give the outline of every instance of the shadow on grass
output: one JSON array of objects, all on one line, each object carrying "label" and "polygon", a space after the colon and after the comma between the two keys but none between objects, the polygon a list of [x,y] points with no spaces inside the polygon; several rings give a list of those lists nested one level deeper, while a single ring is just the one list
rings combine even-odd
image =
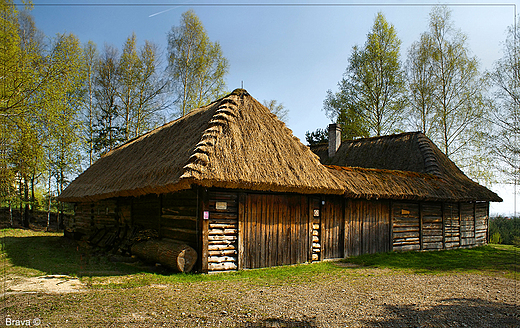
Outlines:
[{"label": "shadow on grass", "polygon": [[440,302],[441,304],[424,309],[420,309],[415,305],[396,306],[390,305],[385,306],[383,316],[384,320],[372,320],[363,321],[363,326],[370,327],[494,327],[520,327],[520,315],[518,306],[516,305],[499,302],[494,302],[478,299],[457,299],[445,299]]},{"label": "shadow on grass", "polygon": [[154,272],[151,267],[139,266],[134,264],[130,264],[118,262],[112,262],[107,254],[95,253],[79,246],[77,242],[61,236],[29,236],[23,237],[7,236],[2,238],[2,247],[8,262],[6,270],[10,272],[31,275],[42,275],[59,274],[74,275],[79,277],[84,276],[110,276],[131,274],[143,272]]},{"label": "shadow on grass", "polygon": [[475,271],[504,272],[510,274],[518,273],[520,270],[520,249],[512,247],[502,248],[487,245],[469,249],[445,250],[440,251],[418,252],[393,252],[381,254],[371,254],[363,255],[346,259],[344,262],[371,267],[382,267],[396,269],[407,269],[417,273],[459,271]]}]

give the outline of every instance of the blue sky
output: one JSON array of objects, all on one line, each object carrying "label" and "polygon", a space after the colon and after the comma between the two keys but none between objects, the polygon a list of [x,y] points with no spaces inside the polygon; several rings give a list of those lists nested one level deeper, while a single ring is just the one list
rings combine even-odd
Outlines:
[{"label": "blue sky", "polygon": [[[159,0],[153,2],[167,5],[156,6],[144,1],[120,0],[98,1],[97,4],[122,4],[117,6],[96,5],[76,6],[80,3],[96,4],[92,1],[33,0],[35,6],[32,12],[38,27],[50,38],[57,33],[75,33],[83,44],[92,39],[101,49],[106,42],[121,48],[127,37],[135,32],[139,42],[150,40],[158,44],[166,56],[167,34],[171,27],[179,24],[181,13],[192,8],[203,23],[211,40],[220,42],[223,52],[231,64],[226,86],[230,91],[241,86],[242,80],[249,93],[259,101],[275,99],[289,109],[288,127],[305,143],[305,132],[325,127],[330,121],[322,110],[324,100],[328,89],[335,90],[345,70],[353,46],[363,44],[378,11],[382,11],[388,21],[394,25],[402,42],[401,53],[404,62],[409,47],[428,27],[429,3],[447,4],[452,10],[452,16],[455,27],[467,34],[469,47],[473,54],[479,58],[482,70],[491,69],[494,61],[501,57],[501,43],[505,40],[507,28],[514,24],[515,5],[520,1],[436,1],[429,2],[407,1],[303,1],[285,0],[287,6],[269,5],[267,0],[228,1],[224,3],[255,3],[263,6],[239,6],[217,5],[225,2],[188,0],[179,2]],[[507,199],[506,203],[492,207],[492,212],[506,213],[512,211],[512,202],[509,198],[507,190],[499,194]],[[336,3],[351,4],[346,6],[325,5]],[[208,7],[200,4],[215,4]]]}]

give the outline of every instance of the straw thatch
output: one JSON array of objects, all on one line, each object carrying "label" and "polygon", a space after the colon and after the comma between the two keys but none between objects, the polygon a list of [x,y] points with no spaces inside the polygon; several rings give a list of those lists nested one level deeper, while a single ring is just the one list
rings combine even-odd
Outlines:
[{"label": "straw thatch", "polygon": [[312,194],[344,194],[348,197],[466,201],[502,201],[496,194],[470,180],[427,138],[422,133],[407,133],[385,137],[362,139],[343,143],[333,158],[327,158],[326,146],[313,149],[320,158],[304,146],[276,116],[242,89],[238,89],[227,96],[116,148],[101,158],[69,185],[59,197],[62,202],[88,202],[107,198],[167,193],[190,188],[194,185],[235,189]]},{"label": "straw thatch", "polygon": [[387,136],[361,139],[343,142],[333,158],[328,158],[326,145],[314,146],[313,150],[320,158],[323,164],[328,164],[332,171],[344,184],[347,193],[354,197],[437,200],[466,201],[503,201],[500,197],[493,192],[469,179],[448,157],[444,155],[436,145],[421,132],[413,132]]},{"label": "straw thatch", "polygon": [[346,197],[355,198],[378,199],[413,200],[432,201],[473,201],[477,200],[484,201],[502,201],[497,195],[485,188],[475,183],[469,184],[462,186],[456,182],[444,179],[435,175],[405,171],[373,169],[353,167],[327,166],[338,179],[343,182]]},{"label": "straw thatch", "polygon": [[60,201],[75,202],[95,201],[106,198],[166,193],[189,188],[194,184],[209,187],[235,188],[253,190],[307,193],[342,194],[342,189],[329,170],[322,165],[317,157],[293,135],[291,131],[265,107],[253,98],[244,90],[238,89],[227,96],[205,107],[195,110],[183,117],[154,130],[111,151],[101,158],[69,185],[60,196]]}]

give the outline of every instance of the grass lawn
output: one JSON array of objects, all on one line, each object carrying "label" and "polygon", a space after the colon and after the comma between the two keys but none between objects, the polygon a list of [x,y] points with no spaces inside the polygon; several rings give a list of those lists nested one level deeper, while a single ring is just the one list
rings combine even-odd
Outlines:
[{"label": "grass lawn", "polygon": [[425,252],[393,252],[381,254],[368,254],[342,260],[343,262],[352,263],[364,267],[370,267],[387,268],[397,270],[405,270],[420,274],[435,274],[455,272],[466,272],[490,274],[502,274],[510,278],[519,279],[520,263],[520,249],[510,245],[503,245],[491,244],[474,248]]},{"label": "grass lawn", "polygon": [[29,277],[56,274],[65,274],[78,277],[93,288],[120,288],[144,286],[152,284],[159,284],[224,280],[247,280],[253,283],[268,283],[272,284],[292,282],[296,283],[313,279],[325,279],[341,271],[345,274],[354,275],[365,274],[367,269],[376,268],[390,269],[394,272],[404,271],[419,274],[444,274],[466,272],[506,276],[507,278],[519,279],[520,263],[520,249],[507,245],[490,245],[469,249],[428,252],[414,252],[375,254],[364,255],[343,260],[339,263],[335,262],[322,262],[309,265],[298,265],[264,269],[250,270],[229,273],[204,275],[196,274],[172,274],[162,271],[157,272],[153,267],[110,261],[106,255],[94,253],[79,246],[76,242],[63,237],[63,233],[51,233],[18,229],[5,229],[0,231],[2,239],[0,254],[2,260],[0,265],[3,275],[13,275]]},{"label": "grass lawn", "polygon": [[414,252],[365,255],[342,260],[218,274],[173,274],[162,271],[157,272],[154,267],[110,261],[107,256],[82,247],[60,234],[17,229],[1,230],[0,264],[3,275],[18,278],[62,274],[79,277],[88,288],[78,293],[24,293],[6,294],[2,299],[0,323],[8,319],[41,319],[42,326],[71,327],[147,327],[151,326],[206,327],[309,327],[332,326],[373,327],[416,327],[428,322],[440,327],[517,327],[520,322],[517,287],[519,276],[520,249],[511,246],[493,245],[470,249],[432,252]]}]

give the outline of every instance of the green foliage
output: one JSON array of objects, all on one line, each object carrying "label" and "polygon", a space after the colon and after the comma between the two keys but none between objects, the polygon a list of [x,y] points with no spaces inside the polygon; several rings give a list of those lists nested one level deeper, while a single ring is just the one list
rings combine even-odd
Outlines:
[{"label": "green foliage", "polygon": [[305,135],[307,143],[307,144],[311,146],[328,143],[328,127],[324,129],[322,129],[318,128],[318,129],[312,132],[308,131],[306,131]]},{"label": "green foliage", "polygon": [[329,117],[342,124],[345,138],[364,137],[370,135],[379,136],[397,131],[406,104],[404,72],[401,67],[399,56],[401,42],[398,38],[394,26],[388,23],[382,13],[378,13],[373,26],[367,36],[367,40],[363,48],[354,47],[343,79],[338,84],[340,91],[334,94],[329,90],[324,104],[324,108]]},{"label": "green foliage", "polygon": [[451,13],[446,7],[440,6],[432,9],[430,14],[429,31],[422,34],[420,40],[414,43],[411,47],[408,54],[408,77],[410,84],[409,98],[410,102],[410,114],[412,125],[424,132],[428,137],[438,144],[443,152],[468,174],[473,178],[489,181],[493,178],[488,169],[491,165],[486,144],[490,126],[487,119],[490,109],[483,95],[487,85],[486,79],[482,78],[478,70],[478,60],[471,55],[466,42],[467,38],[464,34],[454,29],[451,19]]},{"label": "green foliage", "polygon": [[515,238],[520,238],[520,218],[508,218],[500,216],[499,217],[491,218],[490,217],[489,224],[490,243],[503,244],[511,245],[515,245]]},{"label": "green foliage", "polygon": [[181,115],[185,115],[191,110],[207,104],[222,95],[225,90],[224,76],[228,73],[229,65],[227,60],[223,55],[219,42],[211,42],[202,23],[193,11],[189,10],[183,14],[180,26],[173,26],[168,35],[168,56],[169,72],[174,93],[177,98],[175,102]]},{"label": "green foliage", "polygon": [[520,32],[520,25],[518,23],[516,32],[514,27],[510,27],[508,33],[507,38],[504,44],[503,57],[496,62],[493,69],[488,75],[495,87],[494,92],[495,107],[493,120],[496,127],[493,138],[495,145],[493,148],[494,157],[498,160],[500,170],[505,176],[506,183],[513,183],[520,180],[520,85],[517,80],[520,75],[520,66],[518,62],[520,51],[517,37]]},{"label": "green foliage", "polygon": [[497,231],[492,234],[489,241],[492,244],[501,244],[502,242],[502,238],[500,234],[501,233]]}]

